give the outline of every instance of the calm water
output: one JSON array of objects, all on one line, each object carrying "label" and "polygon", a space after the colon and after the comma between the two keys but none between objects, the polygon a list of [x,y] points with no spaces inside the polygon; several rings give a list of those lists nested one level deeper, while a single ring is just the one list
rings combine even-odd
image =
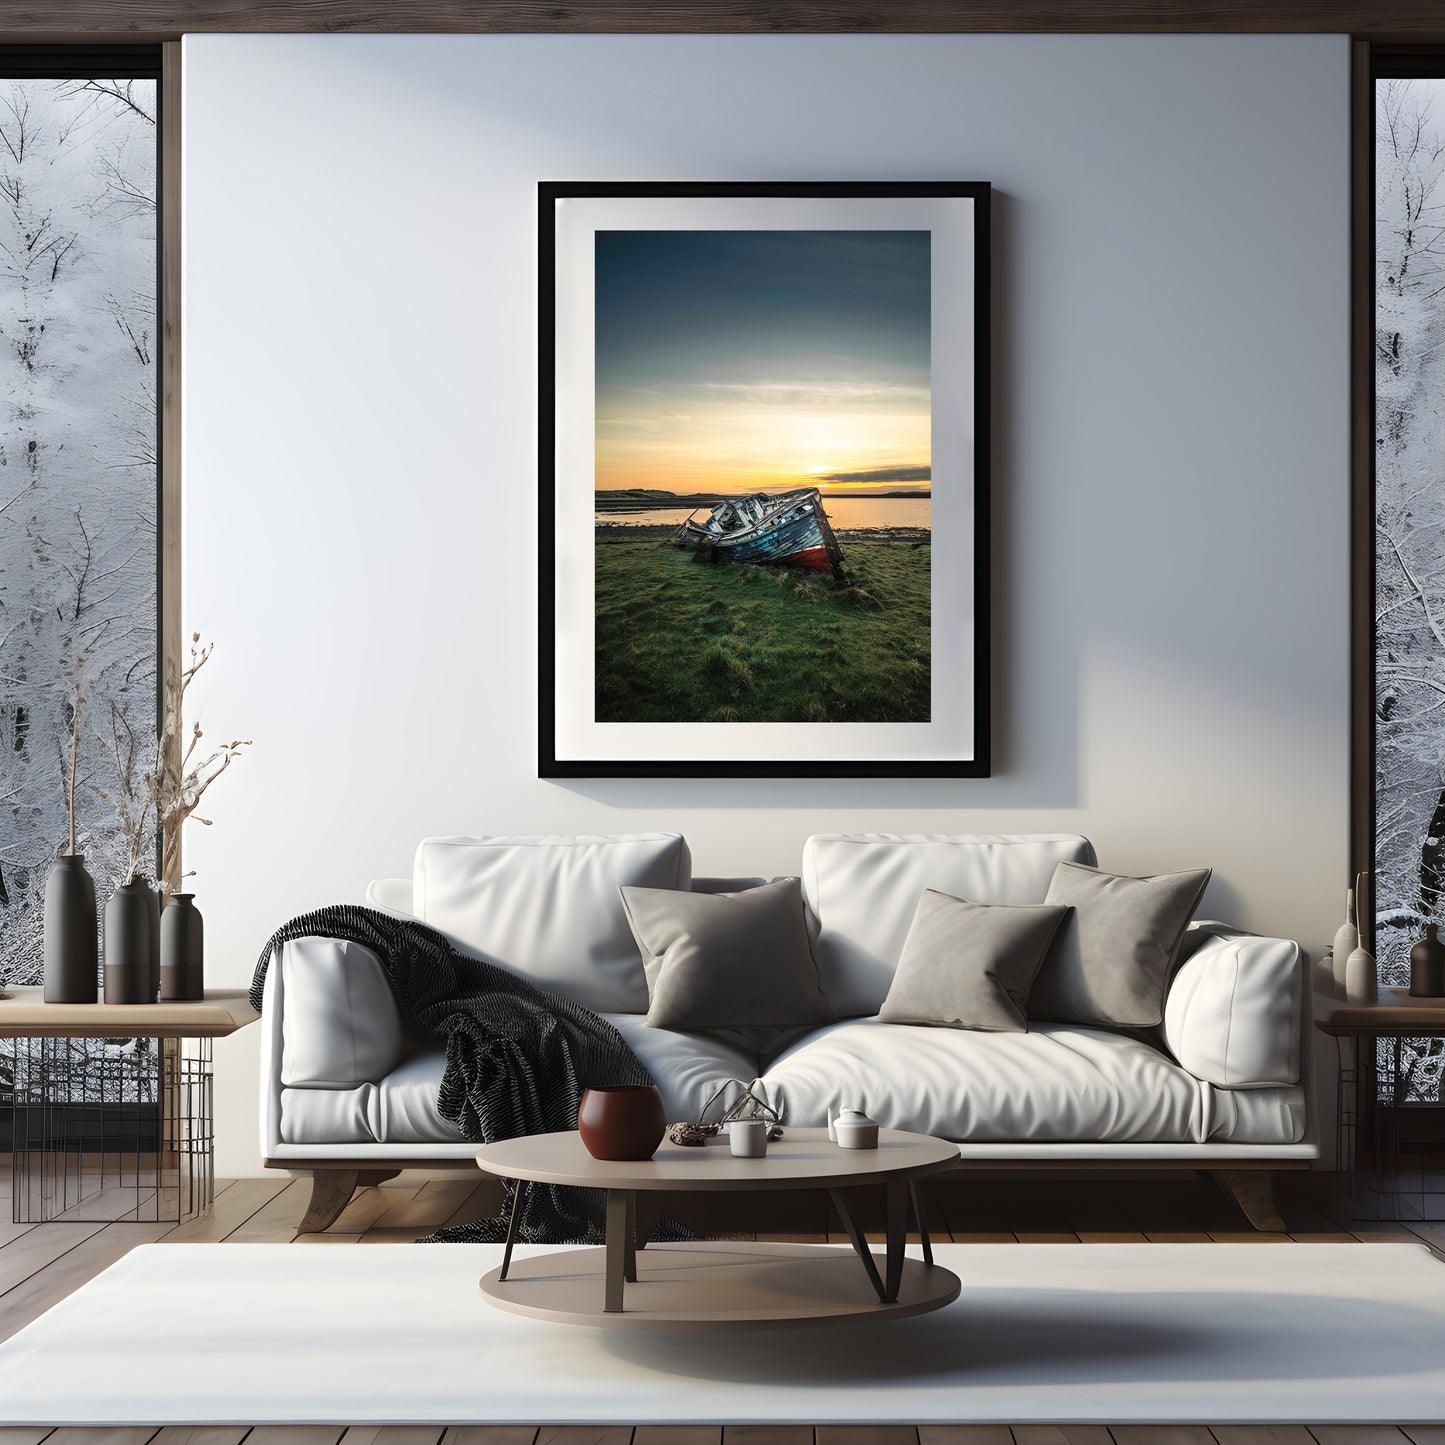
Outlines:
[{"label": "calm water", "polygon": [[[882,498],[851,497],[825,499],[825,509],[835,531],[883,528],[929,529],[931,502],[925,498]],[[690,513],[688,508],[661,508],[646,511],[619,513],[597,513],[596,520],[599,525],[616,524],[632,526],[655,525],[679,526]],[[700,522],[706,515],[706,510],[699,508],[695,515]]]}]

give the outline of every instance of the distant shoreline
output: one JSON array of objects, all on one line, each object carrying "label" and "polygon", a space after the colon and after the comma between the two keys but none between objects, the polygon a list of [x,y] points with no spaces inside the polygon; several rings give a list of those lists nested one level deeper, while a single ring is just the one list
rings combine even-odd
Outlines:
[{"label": "distant shoreline", "polygon": [[[645,489],[618,489],[595,492],[595,511],[613,514],[656,510],[712,507],[726,499],[716,494],[681,494]],[[877,492],[820,492],[826,501],[854,500],[931,500],[931,489],[927,491],[908,490]]]},{"label": "distant shoreline", "polygon": [[[676,525],[649,523],[645,524],[633,524],[620,521],[598,521],[595,525],[595,538],[598,543],[650,541],[665,542],[675,537],[680,529]],[[932,539],[929,528],[907,527],[866,527],[849,529],[835,526],[834,531],[845,548],[849,541],[895,542],[916,545],[928,544]]]}]

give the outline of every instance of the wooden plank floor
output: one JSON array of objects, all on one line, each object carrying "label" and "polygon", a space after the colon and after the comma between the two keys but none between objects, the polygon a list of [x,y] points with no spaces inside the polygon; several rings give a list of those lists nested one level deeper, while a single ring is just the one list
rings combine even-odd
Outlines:
[{"label": "wooden plank floor", "polygon": [[[244,1427],[0,1430],[0,1445],[241,1445],[754,1445],[1445,1445],[1445,1426],[1312,1426],[1284,1426],[857,1426],[437,1427]],[[9,1169],[0,1170],[0,1340],[9,1336],[140,1243],[212,1243],[379,1244],[414,1241],[438,1227],[495,1215],[500,1199],[495,1184],[452,1174],[433,1180],[411,1174],[358,1193],[334,1226],[323,1234],[293,1238],[309,1197],[309,1182],[280,1176],[220,1182],[211,1213],[179,1226],[134,1222],[10,1224]],[[1174,1176],[988,1178],[935,1187],[930,1209],[934,1237],[961,1243],[1337,1242],[1423,1242],[1445,1259],[1445,1226],[1352,1220],[1318,1198],[1319,1180],[1287,1180],[1281,1206],[1291,1229],[1285,1235],[1258,1235],[1213,1183],[1183,1172]],[[700,1229],[733,1237],[847,1243],[823,1196],[794,1196],[794,1214],[764,1231],[732,1212],[687,1221]]]}]

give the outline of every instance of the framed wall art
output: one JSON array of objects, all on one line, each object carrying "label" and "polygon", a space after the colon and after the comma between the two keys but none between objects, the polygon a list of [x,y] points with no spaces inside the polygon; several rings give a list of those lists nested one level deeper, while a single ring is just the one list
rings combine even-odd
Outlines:
[{"label": "framed wall art", "polygon": [[988,464],[989,186],[982,183],[543,183],[540,187],[539,770],[542,776],[987,776],[989,772]]}]

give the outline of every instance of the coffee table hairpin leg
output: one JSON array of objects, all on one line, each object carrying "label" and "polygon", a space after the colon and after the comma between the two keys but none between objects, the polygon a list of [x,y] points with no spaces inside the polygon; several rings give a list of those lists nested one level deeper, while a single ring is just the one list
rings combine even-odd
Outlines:
[{"label": "coffee table hairpin leg", "polygon": [[530,1193],[530,1181],[516,1180],[513,1185],[513,1196],[506,1237],[502,1262],[498,1277],[499,1282],[507,1278],[518,1227],[524,1210],[524,1196]]},{"label": "coffee table hairpin leg", "polygon": [[930,1267],[934,1266],[934,1261],[926,1213],[924,1207],[920,1185],[916,1179],[910,1179],[908,1185],[913,1214],[920,1237],[923,1257],[925,1264]]},{"label": "coffee table hairpin leg", "polygon": [[874,1255],[847,1204],[844,1190],[831,1189],[829,1193],[850,1240],[881,1303],[892,1303],[896,1301],[901,1283],[906,1244],[908,1213],[910,1207],[919,1231],[925,1264],[931,1267],[934,1262],[921,1196],[916,1181],[908,1180],[906,1193],[903,1181],[889,1179],[885,1185],[886,1250],[885,1261],[886,1279],[880,1275]]}]

